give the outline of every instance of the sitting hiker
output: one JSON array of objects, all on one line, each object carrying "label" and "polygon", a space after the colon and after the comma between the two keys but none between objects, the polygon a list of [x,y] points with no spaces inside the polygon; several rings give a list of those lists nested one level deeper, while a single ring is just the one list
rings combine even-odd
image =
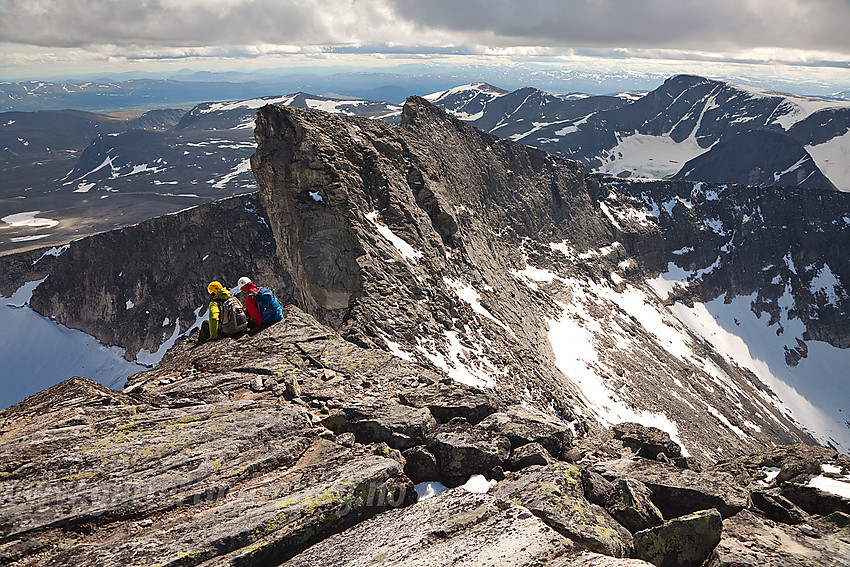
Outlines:
[{"label": "sitting hiker", "polygon": [[208,340],[217,340],[220,335],[234,337],[241,335],[246,329],[248,324],[245,310],[238,298],[231,296],[228,290],[218,281],[213,281],[207,287],[211,297],[208,309],[208,320],[203,322],[198,339],[199,344]]},{"label": "sitting hiker", "polygon": [[260,330],[264,327],[276,322],[280,321],[283,317],[281,305],[275,295],[269,288],[263,287],[258,288],[249,278],[243,276],[239,279],[238,284],[239,289],[247,295],[245,303],[249,318],[249,328],[254,331]]}]

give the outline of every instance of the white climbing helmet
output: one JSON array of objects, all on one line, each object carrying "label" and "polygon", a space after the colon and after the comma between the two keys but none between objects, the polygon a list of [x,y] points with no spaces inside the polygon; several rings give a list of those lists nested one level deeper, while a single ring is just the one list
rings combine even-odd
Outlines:
[{"label": "white climbing helmet", "polygon": [[252,280],[247,277],[242,276],[238,281],[238,286],[240,289],[247,285],[252,283]]}]

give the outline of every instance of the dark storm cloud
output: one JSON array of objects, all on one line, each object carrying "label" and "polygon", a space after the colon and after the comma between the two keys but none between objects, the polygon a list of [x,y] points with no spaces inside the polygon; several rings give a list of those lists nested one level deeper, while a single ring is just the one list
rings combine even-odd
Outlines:
[{"label": "dark storm cloud", "polygon": [[399,17],[415,21],[424,26],[453,30],[459,33],[476,33],[491,37],[493,43],[558,46],[584,46],[663,47],[702,49],[773,47],[850,51],[850,0],[534,0],[525,2],[501,0],[470,0],[459,2],[452,0],[395,0],[393,4]]},{"label": "dark storm cloud", "polygon": [[310,46],[403,45],[424,46],[473,45],[499,47],[536,46],[559,48],[603,47],[683,49],[717,51],[765,47],[850,53],[850,0],[393,0],[0,0],[0,41],[51,47],[89,47],[103,44],[151,48],[225,46],[264,44]]}]

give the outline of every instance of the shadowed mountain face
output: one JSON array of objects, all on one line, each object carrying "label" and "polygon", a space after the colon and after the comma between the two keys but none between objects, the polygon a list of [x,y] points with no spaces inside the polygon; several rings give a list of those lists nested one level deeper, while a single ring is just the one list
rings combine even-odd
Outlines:
[{"label": "shadowed mountain face", "polygon": [[[770,185],[833,188],[832,184],[817,167],[813,159],[801,146],[788,136],[774,132],[753,130],[720,141],[705,153],[687,162],[675,177],[677,179],[691,179],[712,182],[723,182],[732,179],[746,179],[749,185],[772,186]],[[796,157],[791,167],[785,167]]]}]

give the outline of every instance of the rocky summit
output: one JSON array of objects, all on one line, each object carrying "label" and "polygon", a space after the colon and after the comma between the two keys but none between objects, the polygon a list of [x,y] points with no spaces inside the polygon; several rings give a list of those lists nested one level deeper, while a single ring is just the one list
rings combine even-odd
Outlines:
[{"label": "rocky summit", "polygon": [[[675,458],[677,446],[662,432],[633,423],[577,440],[565,424],[515,397],[465,386],[438,372],[381,350],[358,347],[298,308],[289,305],[284,320],[252,336],[202,344],[181,338],[157,368],[133,376],[121,393],[82,378],[69,379],[0,413],[0,487],[0,557],[6,565],[548,565],[628,566],[633,565],[850,565],[850,501],[805,486],[807,473],[826,467],[850,471],[850,459],[831,450],[796,444],[698,470],[692,463],[657,458],[661,447]],[[767,465],[783,471],[772,481],[762,471]],[[481,478],[483,488],[466,481]]]},{"label": "rocky summit", "polygon": [[[841,193],[671,181],[631,181],[587,174],[578,163],[481,132],[416,97],[407,100],[399,125],[307,109],[265,106],[257,114],[252,168],[261,192],[206,205],[71,243],[68,249],[3,257],[2,292],[32,282],[31,308],[125,349],[127,357],[171,347],[155,367],[130,377],[121,392],[75,376],[0,412],[0,557],[5,565],[709,565],[850,565],[850,500],[840,495],[850,471],[840,371],[848,339],[848,199]],[[243,274],[273,288],[286,305],[284,320],[258,333],[196,345],[192,330],[204,313],[204,286],[212,278],[231,284]],[[75,285],[85,301],[66,301]]]}]

